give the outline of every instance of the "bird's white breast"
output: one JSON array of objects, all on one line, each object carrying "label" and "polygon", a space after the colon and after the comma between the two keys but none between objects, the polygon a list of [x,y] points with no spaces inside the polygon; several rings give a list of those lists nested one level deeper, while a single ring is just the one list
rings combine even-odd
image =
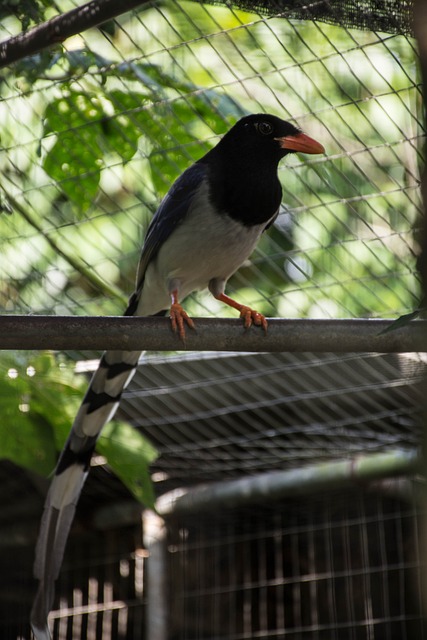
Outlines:
[{"label": "bird's white breast", "polygon": [[212,279],[216,279],[226,281],[242,264],[252,252],[266,224],[251,226],[245,226],[224,214],[218,215],[209,203],[207,195],[207,185],[203,184],[194,198],[191,206],[184,220],[173,232],[161,247],[155,259],[151,261],[146,270],[143,288],[138,307],[138,315],[150,315],[170,307],[170,298],[171,284],[178,284],[179,299],[183,300],[191,292],[205,288]]}]

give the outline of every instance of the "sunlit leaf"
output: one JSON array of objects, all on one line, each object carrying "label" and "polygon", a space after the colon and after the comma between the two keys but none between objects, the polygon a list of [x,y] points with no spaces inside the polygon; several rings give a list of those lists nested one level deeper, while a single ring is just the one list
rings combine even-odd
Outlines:
[{"label": "sunlit leaf", "polygon": [[405,314],[396,319],[393,323],[380,332],[380,335],[394,331],[407,326],[410,323],[424,313],[426,310],[425,308],[415,309],[412,313]]},{"label": "sunlit leaf", "polygon": [[[2,409],[2,419],[0,423],[0,458],[8,459],[19,465],[45,476],[50,475],[54,470],[58,454],[65,442],[87,385],[87,378],[74,374],[74,364],[57,358],[51,353],[30,354],[23,352],[16,354],[3,354],[0,360],[0,401]],[[153,506],[154,498],[148,466],[158,457],[155,448],[136,430],[126,423],[113,422],[105,426],[96,449],[106,457],[111,468],[138,500],[149,506]]]}]

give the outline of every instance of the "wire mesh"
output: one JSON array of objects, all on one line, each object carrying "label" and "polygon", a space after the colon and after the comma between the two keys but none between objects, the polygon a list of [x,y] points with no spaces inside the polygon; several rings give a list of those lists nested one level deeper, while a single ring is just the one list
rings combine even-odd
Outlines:
[{"label": "wire mesh", "polygon": [[[320,317],[391,316],[415,307],[418,295],[415,227],[419,209],[418,168],[423,127],[420,121],[420,92],[413,41],[409,37],[366,32],[194,4],[173,2],[149,8],[113,24],[112,31],[87,32],[69,41],[64,52],[50,55],[44,65],[36,60],[14,67],[15,76],[5,76],[1,118],[4,124],[2,164],[5,192],[18,199],[27,214],[2,215],[3,257],[3,306],[7,312],[82,313],[121,313],[125,297],[132,291],[135,267],[144,230],[161,197],[181,170],[208,149],[236,118],[248,112],[271,111],[296,122],[324,143],[328,156],[302,161],[295,156],[282,165],[280,173],[284,188],[283,213],[273,231],[264,237],[250,263],[234,277],[229,287],[270,315]],[[203,294],[188,305],[193,314],[219,313],[219,306]],[[91,279],[90,273],[100,276],[104,287]],[[6,21],[2,28],[4,34],[15,26]],[[77,258],[80,270],[69,261]]]},{"label": "wire mesh", "polygon": [[412,355],[350,354],[210,354],[196,354],[179,355],[174,357],[152,356],[145,359],[122,400],[120,416],[141,430],[158,448],[160,456],[152,468],[161,474],[160,492],[180,485],[236,477],[240,475],[293,467],[312,462],[329,460],[392,448],[417,448],[421,438],[422,383],[425,367],[423,356]]},{"label": "wire mesh", "polygon": [[[103,506],[106,501],[100,490],[102,483],[98,480],[95,500],[90,494],[86,496],[79,508],[77,522],[68,545],[64,563],[57,586],[57,595],[49,618],[54,640],[75,640],[80,637],[89,640],[120,640],[143,637],[145,613],[144,573],[147,553],[143,550],[141,521],[127,524],[113,522],[108,528],[95,528],[92,521],[94,506]],[[10,463],[2,461],[0,465],[2,512],[0,518],[0,561],[3,576],[0,580],[0,636],[6,640],[31,640],[29,618],[34,592],[35,581],[31,580],[35,544],[42,504],[42,496],[35,488],[33,478]],[[114,492],[111,485],[107,504],[111,511]]]},{"label": "wire mesh", "polygon": [[76,638],[86,638],[96,640],[110,640],[141,637],[143,633],[145,605],[143,592],[145,553],[142,548],[141,527],[122,527],[118,530],[99,532],[89,532],[74,538],[71,542],[58,586],[59,596],[50,615],[53,636],[59,640],[70,640]]},{"label": "wire mesh", "polygon": [[252,638],[303,639],[377,639],[426,638],[426,629],[422,613],[421,569],[425,561],[419,556],[418,541],[420,521],[413,505],[383,495],[357,492],[333,493],[316,500],[308,499],[301,504],[291,500],[272,506],[261,506],[198,518],[175,519],[170,528],[169,545],[171,615],[171,635],[174,639],[241,640]]},{"label": "wire mesh", "polygon": [[[417,272],[420,142],[425,132],[421,119],[421,95],[414,41],[408,36],[288,19],[280,9],[267,15],[174,0],[147,5],[140,11],[68,40],[64,47],[22,61],[2,75],[0,168],[2,173],[0,307],[5,313],[120,314],[131,289],[143,234],[161,198],[182,170],[209,149],[237,118],[249,112],[270,112],[295,121],[327,148],[327,156],[308,159],[291,156],[279,169],[284,192],[282,213],[251,258],[229,283],[229,291],[266,314],[288,317],[389,317],[412,311],[420,298]],[[238,511],[219,518],[175,521],[169,528],[169,575],[171,579],[171,639],[330,638],[423,638],[421,571],[416,508],[395,498],[357,493]],[[215,358],[210,355],[146,359],[124,399],[121,413],[153,440],[162,455],[153,467],[159,493],[182,484],[221,479],[390,447],[415,448],[419,443],[420,381],[424,368],[424,358],[349,354],[317,356],[235,355]],[[142,623],[140,542],[127,535],[79,535],[67,558],[52,619],[56,638],[141,638]],[[130,496],[102,463],[91,473],[81,507],[83,514]],[[48,373],[30,360],[2,359],[2,377],[19,381],[2,397],[27,415],[35,402],[19,386],[24,375],[47,381]],[[192,316],[228,313],[203,292],[185,304]],[[6,615],[5,633],[14,639],[29,637],[26,622],[15,628]],[[0,25],[1,37],[19,32],[21,23],[9,14]],[[62,394],[40,393],[53,409]],[[72,3],[59,1],[48,9],[54,14]],[[31,572],[26,550],[21,577]]]}]

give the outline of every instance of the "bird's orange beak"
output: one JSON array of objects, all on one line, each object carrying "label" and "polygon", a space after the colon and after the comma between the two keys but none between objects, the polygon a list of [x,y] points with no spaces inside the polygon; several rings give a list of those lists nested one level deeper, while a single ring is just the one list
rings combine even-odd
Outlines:
[{"label": "bird's orange beak", "polygon": [[309,154],[314,154],[325,153],[325,148],[320,143],[303,133],[299,133],[292,136],[286,136],[278,138],[275,138],[283,149]]}]

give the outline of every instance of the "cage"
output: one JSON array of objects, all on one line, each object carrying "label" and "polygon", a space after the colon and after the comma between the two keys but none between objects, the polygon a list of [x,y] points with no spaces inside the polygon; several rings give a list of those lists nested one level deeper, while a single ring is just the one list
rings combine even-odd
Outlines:
[{"label": "cage", "polygon": [[[28,49],[2,74],[2,188],[0,225],[3,240],[0,303],[5,314],[112,315],[120,313],[131,289],[143,234],[162,196],[182,169],[209,149],[236,119],[249,112],[272,112],[296,123],[325,144],[327,155],[304,161],[295,156],[280,168],[284,202],[277,222],[229,284],[234,295],[268,315],[315,319],[398,317],[414,311],[423,295],[419,259],[422,245],[420,180],[425,130],[412,2],[401,0],[363,1],[194,3],[169,1],[144,3],[128,14],[126,2],[100,27],[74,34],[63,46],[35,52]],[[425,391],[424,353],[329,352],[279,353],[184,353],[179,348],[175,354],[144,354],[134,380],[123,396],[119,417],[148,439],[160,454],[149,468],[156,492],[157,516],[147,512],[112,471],[101,451],[94,457],[60,573],[50,623],[54,640],[111,640],[145,638],[151,640],[348,639],[425,638],[423,530],[425,511],[419,461]],[[25,438],[42,433],[51,418],[54,434],[65,430],[71,418],[63,387],[51,386],[72,361],[84,380],[97,364],[99,353],[68,349],[62,360],[29,353],[1,356],[4,453],[0,523],[0,635],[10,640],[30,639],[28,618],[36,583],[31,579],[34,545],[48,483],[26,449]],[[58,1],[49,8],[37,0],[0,8],[2,38],[11,38],[27,27],[84,4]],[[186,302],[193,316],[224,314],[204,292]],[[48,465],[39,441],[29,440],[44,473]]]}]

